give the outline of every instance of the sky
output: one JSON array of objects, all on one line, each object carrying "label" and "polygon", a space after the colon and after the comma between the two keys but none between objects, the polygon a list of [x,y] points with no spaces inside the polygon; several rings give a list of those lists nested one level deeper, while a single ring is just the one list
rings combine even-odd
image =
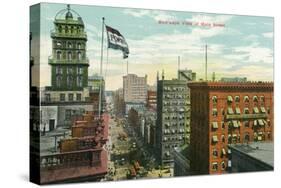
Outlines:
[{"label": "sky", "polygon": [[[136,74],[140,76],[148,75],[148,85],[154,85],[156,81],[157,70],[161,74],[164,69],[165,79],[177,78],[178,60],[178,56],[181,56],[180,69],[190,69],[197,73],[197,78],[204,78],[205,72],[205,45],[208,44],[208,79],[211,80],[212,72],[216,72],[216,79],[218,80],[222,77],[246,77],[251,81],[274,81],[273,72],[274,62],[273,45],[274,19],[270,17],[229,15],[188,12],[118,8],[93,6],[77,5],[71,5],[71,9],[75,10],[82,18],[84,22],[88,38],[87,47],[87,55],[90,61],[89,72],[89,76],[99,72],[101,49],[102,23],[102,17],[105,17],[105,23],[110,26],[118,30],[125,38],[128,44],[130,53],[129,58],[124,60],[121,51],[117,50],[109,49],[107,59],[107,52],[106,33],[105,37],[103,71],[106,83],[106,90],[115,90],[122,87],[122,76],[127,74],[126,64],[128,60],[129,73]],[[40,64],[40,87],[49,86],[51,79],[51,72],[48,63],[48,57],[52,55],[50,32],[54,29],[53,21],[58,11],[66,8],[66,4],[53,4],[41,3],[40,30],[40,34],[34,36],[33,42],[40,39],[40,59],[37,60]],[[31,18],[35,13],[31,11]]]}]

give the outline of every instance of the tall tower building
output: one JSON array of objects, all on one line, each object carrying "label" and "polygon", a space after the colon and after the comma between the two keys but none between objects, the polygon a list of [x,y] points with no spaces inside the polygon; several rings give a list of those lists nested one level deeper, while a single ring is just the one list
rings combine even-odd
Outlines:
[{"label": "tall tower building", "polygon": [[60,10],[57,14],[54,21],[54,30],[51,34],[52,42],[52,55],[49,59],[49,65],[51,65],[51,80],[52,90],[59,91],[64,91],[83,90],[83,87],[87,87],[88,77],[88,70],[89,62],[86,55],[86,47],[87,37],[83,21],[79,14],[70,8],[68,4],[67,9]]},{"label": "tall tower building", "polygon": [[73,117],[83,114],[86,111],[93,111],[93,104],[90,97],[90,89],[88,86],[88,73],[89,61],[86,54],[86,50],[87,36],[85,30],[85,26],[82,19],[79,14],[68,6],[66,8],[61,10],[55,15],[54,22],[54,28],[51,32],[50,36],[52,41],[52,53],[48,60],[49,64],[51,67],[51,85],[41,89],[40,93],[41,97],[41,110],[42,120],[40,126],[41,130],[51,131],[55,129],[59,126],[69,127],[71,125]]}]

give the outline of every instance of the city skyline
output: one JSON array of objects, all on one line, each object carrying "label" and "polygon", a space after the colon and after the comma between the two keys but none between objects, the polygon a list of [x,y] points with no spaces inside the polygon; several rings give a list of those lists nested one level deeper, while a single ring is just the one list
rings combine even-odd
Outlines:
[{"label": "city skyline", "polygon": [[[75,5],[71,5],[72,9],[78,12],[83,19],[88,37],[87,53],[89,58],[90,65],[89,70],[89,76],[95,73],[99,73],[101,40],[101,29],[102,25],[101,18],[105,15],[105,23],[119,30],[125,38],[129,46],[130,53],[128,58],[129,64],[129,72],[141,76],[148,75],[148,84],[151,85],[155,84],[157,71],[161,72],[165,70],[165,78],[169,79],[177,77],[178,61],[178,56],[181,56],[181,69],[191,69],[198,74],[197,79],[204,78],[205,54],[204,46],[208,44],[208,79],[211,80],[212,72],[216,72],[217,78],[224,77],[246,77],[250,80],[257,81],[273,81],[273,18],[266,17],[228,15],[184,12],[134,9],[129,8],[119,9],[120,8]],[[40,65],[41,87],[50,85],[50,68],[48,64],[48,58],[51,54],[51,44],[50,31],[54,29],[53,23],[56,12],[66,7],[64,4],[43,4],[41,12],[42,16],[41,29],[40,34],[42,38],[40,52]],[[109,49],[109,61],[106,66],[106,50],[104,52],[104,69],[106,90],[115,90],[122,87],[122,76],[126,75],[126,64],[127,60],[122,60],[122,52]],[[222,27],[185,25],[181,22],[190,23],[203,22],[207,24],[222,24]],[[175,22],[174,24],[160,23],[158,21],[164,21]],[[36,34],[33,41],[36,42]],[[106,41],[104,47],[106,49]]]}]

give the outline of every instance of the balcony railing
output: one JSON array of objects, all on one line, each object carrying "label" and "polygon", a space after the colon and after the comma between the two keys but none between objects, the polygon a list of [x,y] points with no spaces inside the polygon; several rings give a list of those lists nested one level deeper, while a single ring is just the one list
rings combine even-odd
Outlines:
[{"label": "balcony railing", "polygon": [[82,38],[87,39],[87,35],[84,31],[84,33],[64,33],[52,32],[51,35],[51,37],[58,37],[73,38]]},{"label": "balcony railing", "polygon": [[100,157],[101,153],[101,149],[93,149],[89,150],[79,151],[63,153],[49,155],[40,157],[40,166],[41,170],[59,169],[63,168],[67,168],[85,166],[91,166],[91,167],[100,165],[101,163],[101,159]]},{"label": "balcony railing", "polygon": [[260,119],[267,118],[267,114],[233,114],[229,115],[230,114],[226,115],[226,119],[230,120],[235,119]]},{"label": "balcony railing", "polygon": [[82,59],[70,59],[72,60],[64,59],[56,59],[52,57],[49,57],[48,61],[50,65],[51,64],[75,64],[80,63],[89,64],[89,60],[88,58]]}]

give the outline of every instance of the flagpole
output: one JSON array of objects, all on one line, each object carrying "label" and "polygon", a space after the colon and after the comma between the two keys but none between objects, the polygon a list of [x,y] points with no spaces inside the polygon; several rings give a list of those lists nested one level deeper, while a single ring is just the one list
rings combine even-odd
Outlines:
[{"label": "flagpole", "polygon": [[205,46],[205,79],[207,82],[207,43]]},{"label": "flagpole", "polygon": [[99,90],[100,88],[99,95],[99,103],[98,114],[100,119],[101,115],[101,104],[102,100],[101,102],[102,96],[101,97],[102,93],[102,73],[103,57],[103,50],[104,34],[104,25],[105,19],[106,18],[102,17],[102,33],[101,48],[101,52],[100,67],[100,85]]},{"label": "flagpole", "polygon": [[127,76],[128,74],[128,58],[127,60]]}]

